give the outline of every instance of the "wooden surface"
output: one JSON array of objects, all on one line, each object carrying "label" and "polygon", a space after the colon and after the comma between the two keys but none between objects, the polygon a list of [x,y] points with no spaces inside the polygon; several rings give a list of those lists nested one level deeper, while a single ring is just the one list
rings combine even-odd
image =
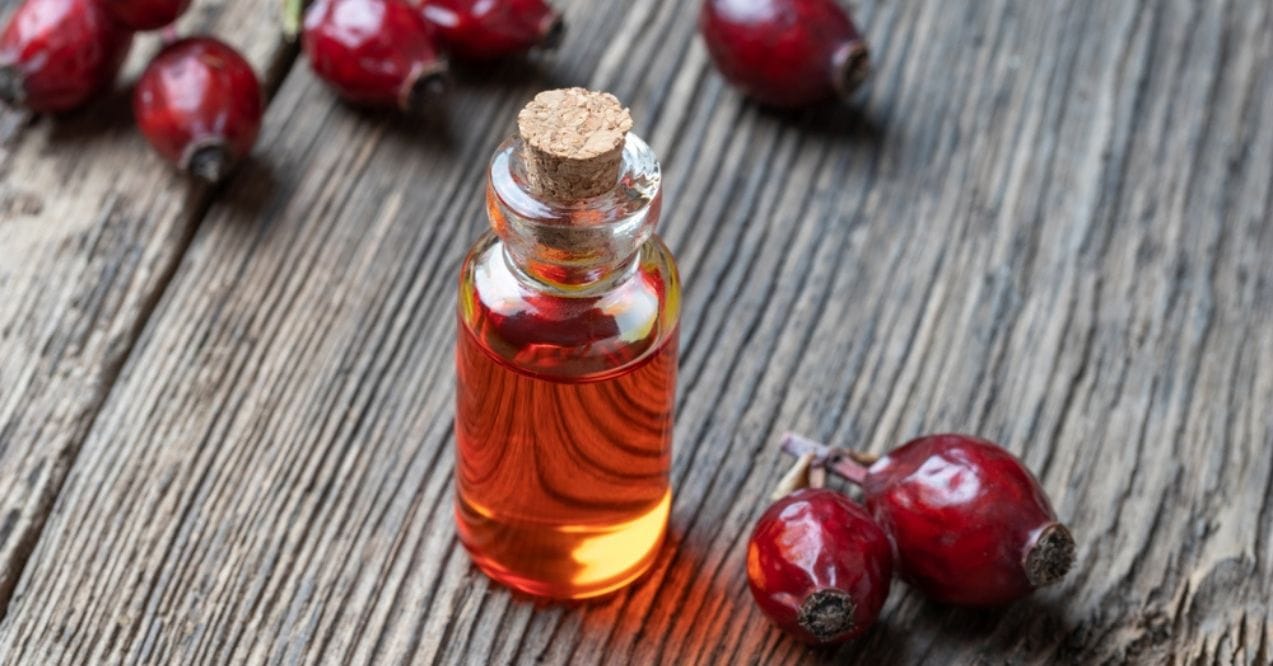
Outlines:
[{"label": "wooden surface", "polygon": [[[451,663],[1273,663],[1273,90],[1273,7],[1262,1],[857,2],[857,15],[873,45],[877,71],[854,105],[794,114],[762,112],[721,83],[694,32],[695,1],[638,0],[607,11],[586,0],[563,1],[572,32],[554,61],[460,68],[446,109],[421,122],[350,110],[320,85],[255,2],[198,0],[184,28],[213,30],[244,49],[263,74],[273,99],[255,160],[220,189],[193,188],[163,167],[130,128],[126,94],[57,121],[0,113],[0,664]],[[652,574],[616,597],[583,606],[537,606],[485,581],[456,544],[451,514],[454,276],[464,250],[481,230],[484,162],[533,91],[573,83],[611,90],[632,107],[638,130],[663,158],[668,190],[662,229],[687,283],[671,535]],[[775,438],[788,429],[877,452],[920,432],[967,430],[1002,441],[1035,469],[1080,541],[1078,567],[1064,583],[1006,611],[976,612],[937,607],[898,583],[877,629],[838,652],[810,652],[769,627],[748,596],[743,565],[746,536],[784,467]],[[140,44],[131,71],[154,49]]]}]

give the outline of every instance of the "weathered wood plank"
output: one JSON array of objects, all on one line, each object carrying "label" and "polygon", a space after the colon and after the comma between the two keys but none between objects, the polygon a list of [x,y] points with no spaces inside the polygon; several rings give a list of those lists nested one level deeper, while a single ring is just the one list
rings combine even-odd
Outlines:
[{"label": "weathered wood plank", "polygon": [[[109,98],[61,118],[37,118],[0,106],[0,535],[0,617],[4,616],[11,591],[81,444],[155,302],[165,286],[213,192],[186,182],[154,157],[132,124],[128,86],[160,45],[154,36],[138,38],[119,90]],[[275,35],[274,20],[258,6],[221,0],[199,0],[179,25],[183,33],[207,30],[241,48],[272,88],[291,52]],[[5,0],[4,17],[17,3]]]},{"label": "weathered wood plank", "polygon": [[[874,663],[1205,661],[1266,664],[1270,655],[1273,489],[1273,126],[1273,11],[1265,2],[863,3],[860,16],[875,44],[879,70],[859,106],[780,117],[740,101],[712,72],[693,34],[694,2],[639,0],[621,17],[577,1],[568,4],[576,29],[558,61],[539,76],[528,70],[464,76],[446,121],[418,127],[343,109],[298,65],[279,92],[261,164],[236,178],[200,228],[85,442],[0,630],[0,656],[46,663],[402,662],[781,663],[826,660]],[[652,575],[611,600],[577,607],[537,607],[486,583],[455,543],[450,510],[453,271],[481,224],[483,162],[531,90],[573,82],[611,89],[633,105],[639,129],[664,157],[669,183],[665,230],[688,283],[673,534]],[[1007,443],[1035,468],[1081,539],[1080,568],[1065,583],[1007,611],[978,613],[935,607],[898,584],[880,627],[839,653],[811,653],[770,629],[747,595],[742,556],[750,526],[783,468],[772,443],[787,428],[878,451],[925,430],[975,430]]]}]

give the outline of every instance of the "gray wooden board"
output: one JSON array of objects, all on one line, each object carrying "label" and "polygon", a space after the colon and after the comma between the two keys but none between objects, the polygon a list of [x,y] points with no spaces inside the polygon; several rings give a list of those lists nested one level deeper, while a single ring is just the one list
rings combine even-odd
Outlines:
[{"label": "gray wooden board", "polygon": [[[79,360],[108,383],[74,426],[51,429],[68,471],[28,558],[0,560],[18,583],[0,626],[0,663],[1270,663],[1273,522],[1273,10],[1265,1],[859,3],[878,66],[869,87],[849,106],[778,115],[744,102],[715,75],[695,34],[693,2],[637,0],[624,13],[564,2],[573,32],[554,61],[462,70],[444,111],[419,122],[346,108],[296,62],[272,104],[258,159],[195,211],[171,273],[120,293],[154,305],[137,310],[117,378],[110,353]],[[639,130],[663,157],[669,187],[663,229],[687,282],[675,475],[677,490],[669,542],[649,577],[611,599],[580,606],[540,605],[514,597],[473,570],[455,541],[451,511],[454,272],[481,227],[484,161],[536,89],[573,83],[611,89],[633,107]],[[879,626],[840,651],[811,652],[771,628],[748,597],[742,560],[751,525],[786,463],[774,447],[786,429],[878,452],[921,432],[971,431],[999,440],[1026,459],[1080,539],[1078,569],[1063,583],[1005,611],[973,612],[931,605],[899,582]],[[41,432],[40,410],[6,409],[1,432]],[[4,391],[39,352],[13,347],[0,360]],[[84,278],[34,266],[25,280],[84,290]],[[0,447],[0,490],[21,481],[8,434]],[[9,163],[39,168],[63,149],[8,156]],[[77,386],[49,384],[40,394],[57,403]],[[93,190],[134,197],[128,182]],[[49,510],[49,501],[14,505],[31,514]]]},{"label": "gray wooden board", "polygon": [[[174,270],[211,198],[210,190],[185,182],[154,155],[133,127],[128,87],[160,45],[156,36],[137,39],[117,90],[105,99],[59,118],[35,118],[0,105],[0,616],[70,467],[137,336]],[[241,49],[272,88],[283,73],[277,66],[290,58],[269,16],[253,4],[223,0],[199,0],[179,25],[184,33],[212,31]],[[2,14],[6,19],[17,2],[4,0]]]}]

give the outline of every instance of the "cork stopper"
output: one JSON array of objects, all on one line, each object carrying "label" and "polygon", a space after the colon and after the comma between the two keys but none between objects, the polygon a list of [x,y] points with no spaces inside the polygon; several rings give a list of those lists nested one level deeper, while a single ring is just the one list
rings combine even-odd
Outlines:
[{"label": "cork stopper", "polygon": [[560,201],[574,201],[600,195],[613,188],[619,176],[625,139],[633,124],[629,111],[612,94],[589,91],[581,87],[546,91],[539,94],[518,114],[518,131],[524,143],[523,157],[529,187],[536,195]]}]

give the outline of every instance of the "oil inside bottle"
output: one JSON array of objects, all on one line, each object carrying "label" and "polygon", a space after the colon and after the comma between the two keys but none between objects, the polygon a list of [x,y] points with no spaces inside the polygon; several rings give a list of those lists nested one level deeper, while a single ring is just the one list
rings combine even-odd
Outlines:
[{"label": "oil inside bottle", "polygon": [[663,538],[671,501],[668,479],[675,391],[677,346],[675,334],[652,354],[616,375],[601,379],[552,380],[532,376],[512,367],[485,347],[477,335],[463,327],[457,353],[462,391],[457,429],[460,450],[458,514],[462,540],[485,573],[509,586],[532,594],[557,598],[581,598],[604,594],[625,585],[649,567]]},{"label": "oil inside bottle", "polygon": [[613,96],[573,89],[541,93],[519,116],[519,136],[499,148],[491,164],[486,210],[492,228],[473,246],[461,269],[457,355],[457,517],[460,538],[477,565],[491,577],[515,589],[540,596],[572,600],[600,595],[622,587],[649,568],[664,537],[672,500],[669,482],[675,402],[680,288],[674,258],[654,233],[662,203],[659,166],[648,146],[628,132],[632,120]]}]

